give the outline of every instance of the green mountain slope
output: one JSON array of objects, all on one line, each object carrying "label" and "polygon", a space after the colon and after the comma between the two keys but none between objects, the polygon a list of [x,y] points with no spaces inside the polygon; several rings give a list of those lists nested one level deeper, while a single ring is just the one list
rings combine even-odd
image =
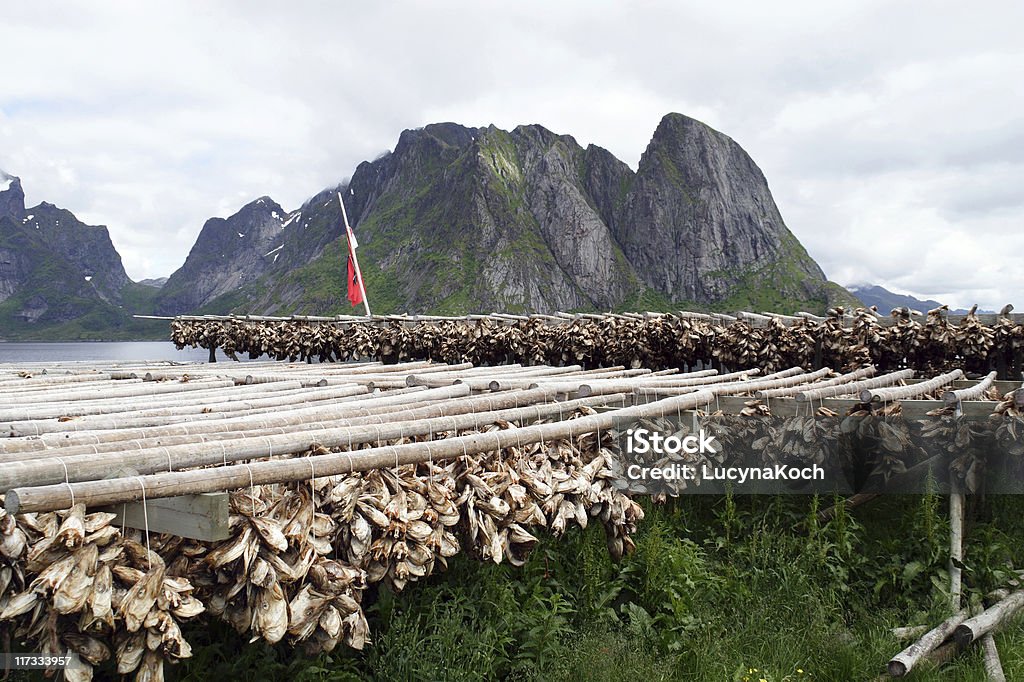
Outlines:
[{"label": "green mountain slope", "polygon": [[105,227],[84,225],[70,212],[45,203],[26,210],[20,180],[6,175],[6,188],[0,195],[0,340],[106,339],[161,338],[166,335],[166,324],[132,319],[132,314],[150,312],[158,289],[133,283],[127,276]]},{"label": "green mountain slope", "polygon": [[501,310],[514,312],[627,309],[738,309],[823,311],[830,305],[854,303],[846,291],[828,280],[781,220],[761,171],[733,140],[691,119],[673,113],[663,119],[636,173],[599,146],[581,147],[571,138],[532,124],[507,131],[442,123],[403,132],[393,153],[359,166],[347,186],[327,189],[290,216],[297,220],[281,234],[279,260],[254,281],[203,303],[203,312],[333,314],[351,311],[345,299],[345,245],[336,192],[341,192],[360,244],[359,255],[373,312],[429,312],[457,314]]}]

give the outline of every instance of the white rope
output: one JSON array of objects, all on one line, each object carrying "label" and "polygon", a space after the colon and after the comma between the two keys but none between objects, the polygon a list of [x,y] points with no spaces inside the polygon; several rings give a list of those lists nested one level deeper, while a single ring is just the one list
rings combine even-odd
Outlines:
[{"label": "white rope", "polygon": [[142,499],[145,535],[146,539],[148,570],[152,570],[152,564],[150,542],[150,534],[148,522],[148,506],[146,496],[146,491],[143,479],[139,476],[136,476],[142,490]]},{"label": "white rope", "polygon": [[[316,499],[315,480],[316,476],[315,471],[314,462],[312,458],[307,458],[306,462],[310,465],[311,471],[310,487],[311,491],[311,502],[313,506],[314,514],[316,513]],[[307,536],[307,542],[309,542],[313,534],[314,523],[312,519],[309,525]],[[302,580],[305,581],[305,575]]]},{"label": "white rope", "polygon": [[252,514],[254,518],[256,514],[256,499],[254,487],[254,480],[252,471],[250,465],[247,463],[243,463],[243,466],[245,466],[249,474],[250,482],[250,491],[252,507]]},{"label": "white rope", "polygon": [[61,457],[55,457],[60,463],[63,467],[65,475],[65,483],[68,488],[71,498],[71,507],[74,507],[75,503],[75,499],[74,492],[73,488],[70,483],[69,478],[68,468],[66,464]]}]

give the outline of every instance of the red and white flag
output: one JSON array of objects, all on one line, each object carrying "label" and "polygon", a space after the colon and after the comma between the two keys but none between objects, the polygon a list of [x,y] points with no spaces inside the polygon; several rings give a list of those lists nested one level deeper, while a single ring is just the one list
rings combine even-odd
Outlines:
[{"label": "red and white flag", "polygon": [[347,261],[347,298],[352,306],[356,306],[363,302],[362,286],[355,259],[355,249],[359,246],[353,233],[349,229],[347,237],[349,251]]},{"label": "red and white flag", "polygon": [[372,316],[366,295],[364,282],[361,273],[356,255],[358,244],[347,219],[347,214],[341,193],[339,191],[338,196],[346,232],[348,248],[347,269],[347,299],[353,307],[363,303],[367,317]]}]

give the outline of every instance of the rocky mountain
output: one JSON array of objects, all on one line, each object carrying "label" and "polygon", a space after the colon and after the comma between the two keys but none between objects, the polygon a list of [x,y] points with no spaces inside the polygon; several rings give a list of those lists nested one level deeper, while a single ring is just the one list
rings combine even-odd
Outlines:
[{"label": "rocky mountain", "polygon": [[174,314],[192,311],[205,303],[254,281],[267,272],[277,259],[285,216],[283,209],[268,197],[262,197],[246,205],[228,219],[212,218],[206,222],[184,264],[167,279],[159,294],[158,312]]},{"label": "rocky mountain", "polygon": [[613,233],[645,283],[671,299],[711,303],[725,300],[739,293],[771,289],[789,300],[823,299],[824,274],[788,230],[776,206],[762,172],[744,150],[730,138],[693,119],[679,115],[668,115],[662,120],[644,154],[619,216],[612,223]]},{"label": "rocky mountain", "polygon": [[[867,306],[876,306],[883,315],[895,308],[905,307],[923,313],[941,306],[940,302],[931,299],[921,300],[909,295],[895,293],[877,285],[859,285],[848,290]],[[950,311],[956,314],[967,313],[967,309],[955,309]],[[993,311],[982,310],[978,312],[995,312]]]},{"label": "rocky mountain", "polygon": [[0,169],[0,218],[19,218],[24,212],[24,194],[19,178],[9,175]]},{"label": "rocky mountain", "polygon": [[30,208],[24,207],[24,193],[19,179],[0,171],[0,338],[77,338],[145,335],[151,326],[131,319],[128,309],[145,305],[146,295],[129,279],[105,226],[89,226],[78,220],[71,212],[45,202]]},{"label": "rocky mountain", "polygon": [[170,314],[186,311],[329,314],[349,311],[344,295],[344,236],[336,192],[340,192],[360,243],[359,255],[373,312],[448,312],[711,308],[822,311],[830,305],[854,301],[845,290],[828,280],[785,225],[759,168],[735,141],[699,122],[678,114],[668,114],[660,123],[635,172],[600,146],[582,147],[572,138],[532,124],[508,131],[443,123],[403,132],[393,152],[358,166],[349,183],[322,191],[294,213],[285,214],[264,197],[225,221],[205,226],[185,266],[171,277],[159,298],[159,309]]},{"label": "rocky mountain", "polygon": [[345,242],[338,196],[342,197],[360,244],[359,255],[373,312],[549,312],[557,310],[688,309],[823,310],[831,305],[855,302],[848,292],[828,280],[785,225],[760,169],[734,140],[689,117],[670,113],[660,122],[635,172],[606,150],[531,124],[508,131],[441,123],[403,132],[393,151],[357,167],[349,182],[323,190],[290,213],[267,196],[256,199],[229,217],[208,219],[182,267],[165,280],[134,283],[128,278],[105,227],[85,225],[70,212],[47,203],[26,209],[20,180],[0,172],[0,338],[98,338],[165,333],[164,324],[132,321],[131,313],[227,312],[332,314],[352,311],[345,300]]}]

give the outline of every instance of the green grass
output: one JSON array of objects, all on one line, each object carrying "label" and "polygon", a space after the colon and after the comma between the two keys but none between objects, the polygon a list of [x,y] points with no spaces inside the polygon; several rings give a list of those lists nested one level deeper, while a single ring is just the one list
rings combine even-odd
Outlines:
[{"label": "green grass", "polygon": [[[29,289],[33,294],[22,293],[0,304],[0,318],[3,322],[0,328],[0,339],[11,341],[87,340],[91,341],[112,340],[162,340],[168,337],[168,323],[164,321],[134,319],[133,314],[152,314],[152,303],[158,289],[130,282],[122,291],[123,302],[120,308],[96,299],[77,296],[64,296],[47,289]],[[26,322],[16,316],[32,295],[41,295],[60,299],[59,309],[75,315],[73,319],[65,321],[51,321],[45,316],[37,322]]]},{"label": "green grass", "polygon": [[[599,523],[558,540],[545,537],[524,567],[497,566],[459,555],[447,571],[395,593],[381,587],[363,597],[375,643],[361,653],[343,649],[310,659],[288,646],[251,645],[223,624],[194,626],[187,634],[195,646],[196,658],[168,670],[168,679],[197,680],[225,676],[241,680],[475,680],[479,679],[586,680],[825,681],[873,679],[902,646],[889,632],[893,626],[937,623],[944,615],[945,528],[943,499],[935,496],[891,497],[821,526],[812,521],[819,506],[832,501],[803,497],[728,497],[695,495],[660,505],[644,504],[648,514],[636,536],[637,552],[616,564],[609,559]],[[991,497],[974,507],[968,531],[966,584],[972,596],[991,588],[990,568],[1024,562],[1024,501],[1015,497]],[[1019,619],[996,637],[1008,679],[1024,679],[1024,626]],[[940,671],[924,667],[908,678],[917,681],[984,680],[979,654],[971,651]]]}]

